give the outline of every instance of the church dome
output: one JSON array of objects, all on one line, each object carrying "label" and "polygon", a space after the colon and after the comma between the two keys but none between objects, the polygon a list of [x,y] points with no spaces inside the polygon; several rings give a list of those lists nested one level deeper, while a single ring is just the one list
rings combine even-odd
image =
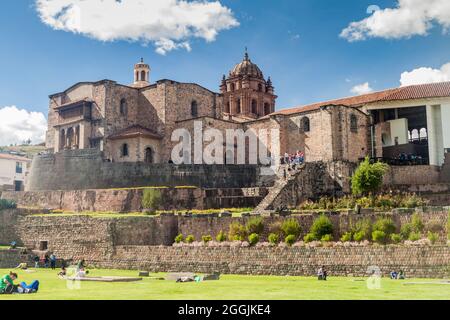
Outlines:
[{"label": "church dome", "polygon": [[262,72],[258,66],[251,61],[247,52],[246,51],[243,61],[235,66],[231,72],[230,70],[230,77],[248,76],[257,78],[264,79],[263,73]]}]

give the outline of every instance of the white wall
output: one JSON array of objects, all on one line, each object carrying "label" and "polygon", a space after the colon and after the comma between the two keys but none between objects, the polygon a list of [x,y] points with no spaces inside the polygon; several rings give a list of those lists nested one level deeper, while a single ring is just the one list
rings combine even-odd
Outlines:
[{"label": "white wall", "polygon": [[444,163],[444,149],[443,126],[443,121],[441,111],[441,105],[427,105],[427,118],[428,136],[429,152],[430,164],[440,166]]},{"label": "white wall", "polygon": [[450,103],[446,104],[442,104],[441,107],[441,119],[442,123],[443,139],[443,144],[445,149],[450,149]]},{"label": "white wall", "polygon": [[392,145],[395,145],[396,138],[397,138],[399,146],[400,145],[409,143],[408,134],[408,120],[406,119],[396,119],[398,120],[393,120],[389,121],[391,129],[391,141]]},{"label": "white wall", "polygon": [[[28,169],[27,167],[28,163],[23,161],[19,161],[7,159],[0,159],[0,187],[4,185],[8,185],[10,186],[14,185],[14,181],[21,181],[25,184],[26,173]],[[22,174],[16,173],[16,162],[22,162],[22,169],[23,167]]]}]

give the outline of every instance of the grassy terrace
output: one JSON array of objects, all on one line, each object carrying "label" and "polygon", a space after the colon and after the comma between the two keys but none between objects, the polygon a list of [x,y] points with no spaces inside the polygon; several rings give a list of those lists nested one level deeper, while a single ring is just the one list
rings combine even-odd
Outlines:
[{"label": "grassy terrace", "polygon": [[[37,299],[48,300],[77,300],[81,299],[94,300],[130,299],[157,300],[165,299],[174,300],[202,300],[217,299],[222,300],[243,299],[247,300],[262,299],[275,300],[279,299],[298,300],[318,299],[325,300],[371,300],[380,299],[384,300],[415,299],[450,300],[450,285],[441,284],[424,284],[406,285],[405,282],[420,282],[424,283],[439,282],[439,280],[428,280],[412,279],[404,281],[395,281],[383,278],[381,284],[381,289],[373,290],[368,289],[365,279],[347,278],[331,278],[326,282],[319,282],[315,278],[299,277],[243,276],[228,275],[224,276],[218,281],[195,283],[179,283],[146,279],[140,282],[124,283],[104,283],[82,282],[80,290],[75,290],[63,280],[58,279],[55,271],[39,269],[36,273],[19,272],[19,281],[31,282],[36,279],[42,284],[39,293],[31,295],[0,295],[0,300],[33,300]],[[137,276],[137,271],[101,270],[91,270],[91,276]],[[0,273],[5,274],[10,270],[2,269]]]},{"label": "grassy terrace", "polygon": [[119,218],[142,217],[152,217],[159,216],[167,213],[175,215],[182,214],[188,212],[195,215],[210,214],[218,214],[224,211],[232,213],[233,217],[240,217],[244,213],[252,212],[253,208],[228,208],[230,209],[206,210],[191,210],[169,211],[158,211],[154,214],[150,214],[141,212],[128,213],[106,212],[76,212],[78,213],[67,211],[55,210],[48,214],[34,214],[31,216],[40,217],[52,217],[75,216],[88,216],[94,218]]}]

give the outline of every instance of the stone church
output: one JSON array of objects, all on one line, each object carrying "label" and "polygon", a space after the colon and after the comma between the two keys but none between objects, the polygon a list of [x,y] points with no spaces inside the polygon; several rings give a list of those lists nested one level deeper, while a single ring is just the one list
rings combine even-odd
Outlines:
[{"label": "stone church", "polygon": [[49,152],[57,154],[66,150],[79,150],[88,149],[101,151],[105,161],[161,164],[169,162],[174,144],[171,140],[172,132],[179,128],[193,130],[195,121],[201,121],[204,128],[213,128],[223,131],[227,129],[278,129],[280,133],[279,144],[281,154],[303,151],[307,162],[328,161],[343,161],[355,163],[365,156],[376,158],[394,158],[401,154],[414,154],[429,165],[443,166],[446,153],[450,150],[450,82],[402,87],[349,98],[340,99],[276,111],[276,95],[272,80],[267,78],[246,52],[242,61],[236,65],[220,82],[220,92],[213,92],[195,83],[184,83],[165,79],[154,82],[150,80],[150,66],[142,60],[134,66],[134,82],[127,86],[111,80],[78,83],[64,91],[50,96],[50,101],[46,145]]}]

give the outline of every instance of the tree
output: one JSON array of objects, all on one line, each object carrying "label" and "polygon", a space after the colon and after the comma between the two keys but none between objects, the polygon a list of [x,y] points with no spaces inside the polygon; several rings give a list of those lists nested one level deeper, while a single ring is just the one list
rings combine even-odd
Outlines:
[{"label": "tree", "polygon": [[371,193],[376,193],[381,187],[383,182],[383,178],[389,167],[387,164],[380,162],[370,163],[369,157],[366,157],[364,161],[359,165],[351,179],[352,189],[352,193],[357,196],[370,194]]}]

